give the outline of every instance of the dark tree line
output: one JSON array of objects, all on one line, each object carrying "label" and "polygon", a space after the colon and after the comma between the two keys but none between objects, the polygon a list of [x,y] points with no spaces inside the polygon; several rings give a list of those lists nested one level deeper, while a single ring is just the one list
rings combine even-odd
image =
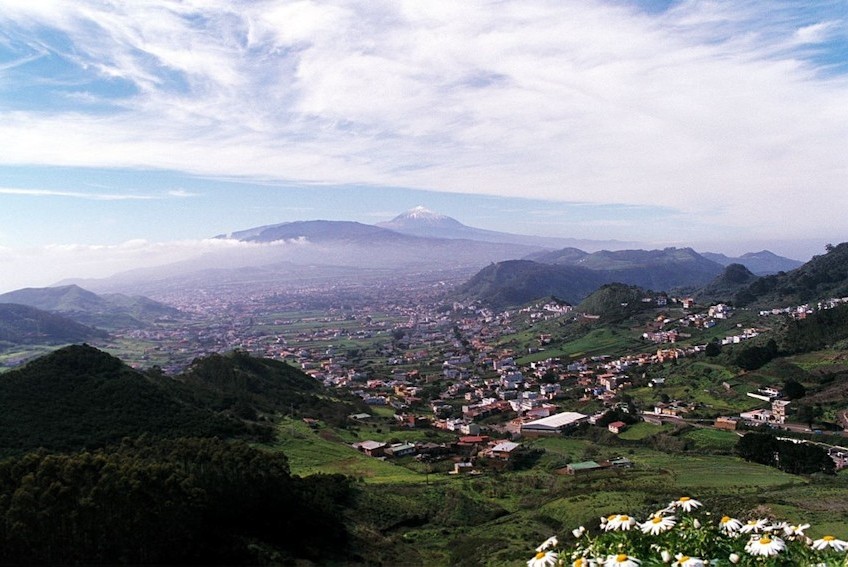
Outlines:
[{"label": "dark tree line", "polygon": [[736,446],[736,453],[745,460],[775,467],[785,472],[793,474],[809,474],[821,472],[831,474],[835,473],[835,464],[825,450],[819,446],[807,443],[797,443],[778,439],[774,436],[766,433],[750,432],[741,437]]},{"label": "dark tree line", "polygon": [[789,320],[781,338],[781,342],[784,346],[779,349],[776,341],[772,339],[765,346],[749,346],[738,352],[735,357],[735,364],[745,370],[754,370],[758,369],[777,357],[804,353],[822,349],[838,341],[848,338],[848,305],[840,305],[833,308],[819,310],[804,319],[796,320]]},{"label": "dark tree line", "polygon": [[216,439],[182,438],[169,440],[127,440],[114,448],[59,455],[42,450],[0,462],[0,562],[7,564],[157,564],[250,564],[277,563],[295,558],[325,560],[344,553],[347,537],[340,511],[350,497],[351,484],[341,475],[319,475],[303,478],[291,476],[285,455],[258,450],[241,441],[232,443]]},{"label": "dark tree line", "polygon": [[821,349],[837,341],[848,338],[848,305],[840,305],[830,309],[819,310],[804,319],[790,321],[785,334],[785,342],[792,353],[803,353]]}]

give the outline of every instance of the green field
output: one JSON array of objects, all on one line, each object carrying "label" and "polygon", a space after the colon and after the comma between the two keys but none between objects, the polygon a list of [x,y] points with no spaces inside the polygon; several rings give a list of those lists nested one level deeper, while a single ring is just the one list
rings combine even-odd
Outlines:
[{"label": "green field", "polygon": [[[500,555],[516,553],[522,532],[529,541],[543,533],[540,527],[549,524],[563,529],[594,521],[600,515],[625,512],[641,516],[681,495],[689,495],[721,508],[721,513],[744,514],[753,510],[796,522],[814,523],[814,534],[831,533],[848,539],[848,474],[825,478],[793,476],[769,467],[746,462],[734,456],[708,453],[732,450],[736,433],[695,428],[681,434],[695,444],[695,450],[684,453],[666,453],[633,443],[660,432],[671,432],[670,426],[635,425],[622,435],[623,446],[600,446],[586,439],[562,437],[542,438],[526,442],[528,447],[545,450],[533,469],[513,472],[485,473],[479,477],[456,477],[418,463],[373,459],[350,448],[351,433],[320,428],[315,430],[298,421],[285,421],[279,427],[279,439],[272,448],[286,452],[293,472],[302,476],[318,472],[346,474],[362,480],[366,486],[380,486],[393,492],[403,485],[414,491],[430,485],[452,486],[506,511],[506,515],[486,524],[489,534],[499,534],[511,543]],[[578,477],[556,474],[566,463],[590,459],[599,460],[619,455],[627,457],[635,464],[632,469],[597,472]],[[432,536],[433,525],[406,530],[403,537],[423,545]],[[359,438],[377,437],[360,430]],[[403,437],[427,434],[412,430]]]}]

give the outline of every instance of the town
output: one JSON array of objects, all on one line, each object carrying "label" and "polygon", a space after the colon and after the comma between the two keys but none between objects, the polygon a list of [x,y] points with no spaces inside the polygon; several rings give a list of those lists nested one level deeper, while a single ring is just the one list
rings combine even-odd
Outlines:
[{"label": "town", "polygon": [[[400,427],[424,427],[456,435],[451,447],[365,440],[353,448],[379,458],[410,456],[426,460],[440,454],[454,456],[455,472],[477,471],[472,462],[479,456],[507,462],[522,451],[522,439],[557,434],[584,423],[620,433],[629,423],[604,417],[625,414],[630,422],[683,423],[726,430],[761,426],[799,432],[812,430],[790,418],[791,404],[778,388],[756,383],[722,384],[723,394],[735,394],[740,411],[722,413],[693,398],[665,393],[668,371],[658,371],[683,359],[706,358],[708,350],[737,345],[769,333],[768,320],[780,316],[803,318],[817,310],[830,308],[845,302],[845,298],[742,315],[727,304],[697,305],[692,298],[655,294],[642,298],[646,312],[641,329],[629,329],[629,339],[605,352],[596,345],[591,352],[557,349],[557,334],[564,328],[589,332],[598,317],[552,298],[519,308],[496,311],[474,302],[450,301],[445,294],[450,282],[405,280],[378,285],[317,285],[296,289],[224,292],[220,289],[159,298],[193,315],[191,321],[116,334],[109,346],[118,352],[132,344],[135,350],[120,354],[140,367],[159,365],[167,372],[177,372],[204,354],[237,350],[288,362],[327,386],[353,395]],[[848,449],[828,446],[838,469],[848,462]],[[370,412],[351,416],[356,423],[374,419]]]}]

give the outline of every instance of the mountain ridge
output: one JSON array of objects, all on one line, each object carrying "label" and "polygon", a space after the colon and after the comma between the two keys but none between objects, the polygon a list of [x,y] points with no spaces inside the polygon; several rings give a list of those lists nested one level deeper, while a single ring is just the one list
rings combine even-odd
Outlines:
[{"label": "mountain ridge", "polygon": [[483,242],[515,244],[551,249],[567,247],[582,247],[594,250],[609,248],[621,249],[636,243],[611,240],[595,240],[561,237],[548,237],[516,234],[477,228],[466,225],[451,217],[434,212],[422,206],[417,206],[398,215],[389,221],[379,222],[374,225],[408,235],[441,238],[475,240]]},{"label": "mountain ridge", "polygon": [[181,317],[180,311],[175,308],[142,296],[131,297],[121,294],[108,294],[98,295],[75,284],[38,288],[24,288],[0,294],[0,302],[13,303],[30,306],[43,311],[60,314],[83,324],[107,329],[122,328],[140,328],[148,326],[154,320],[165,317]]}]

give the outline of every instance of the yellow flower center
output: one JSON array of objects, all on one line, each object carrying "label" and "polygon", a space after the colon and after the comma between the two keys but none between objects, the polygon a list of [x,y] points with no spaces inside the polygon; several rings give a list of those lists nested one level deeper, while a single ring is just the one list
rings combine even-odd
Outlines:
[{"label": "yellow flower center", "polygon": [[825,541],[829,541],[827,542],[833,541],[836,539],[835,537],[830,535],[827,535],[822,538]]},{"label": "yellow flower center", "polygon": [[723,516],[721,519],[721,523],[724,524],[725,524],[731,521],[731,518],[728,516]]},{"label": "yellow flower center", "polygon": [[618,554],[616,557],[616,561],[620,563],[621,563],[625,562],[628,558],[629,557],[625,554]]},{"label": "yellow flower center", "polygon": [[625,515],[624,515],[620,517],[620,520],[623,522],[627,522],[629,521],[629,517]]},{"label": "yellow flower center", "polygon": [[678,561],[679,564],[682,564],[689,561],[691,557],[687,556],[681,556]]},{"label": "yellow flower center", "polygon": [[678,500],[681,502],[686,502],[690,500],[692,498],[688,497],[682,497]]},{"label": "yellow flower center", "polygon": [[535,559],[541,559],[545,557],[546,555],[546,553],[541,551],[536,554]]},{"label": "yellow flower center", "polygon": [[762,545],[769,545],[772,541],[769,537],[765,536],[759,540],[759,543]]},{"label": "yellow flower center", "polygon": [[662,522],[662,518],[660,517],[655,517],[652,519],[652,523],[657,524]]},{"label": "yellow flower center", "polygon": [[609,515],[607,519],[608,521],[612,521],[616,519],[617,515]]}]

